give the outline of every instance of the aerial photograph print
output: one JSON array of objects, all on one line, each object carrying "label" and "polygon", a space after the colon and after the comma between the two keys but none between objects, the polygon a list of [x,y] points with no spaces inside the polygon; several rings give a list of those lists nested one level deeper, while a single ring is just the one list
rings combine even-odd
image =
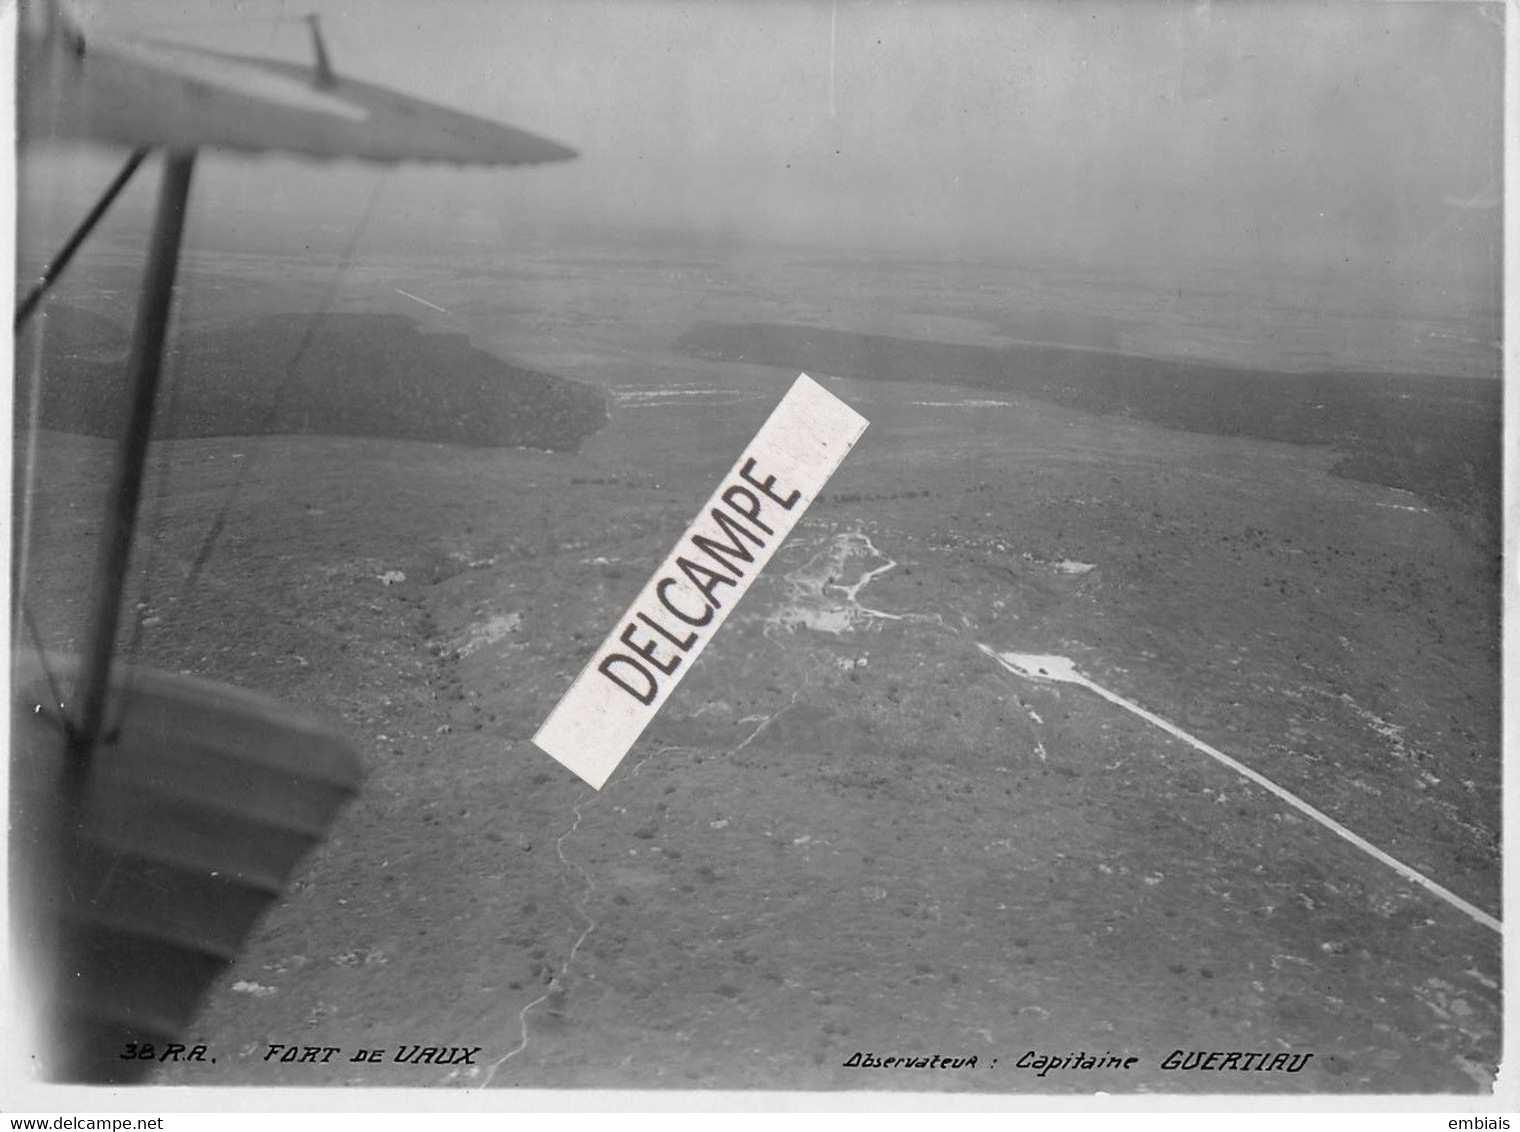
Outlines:
[{"label": "aerial photograph print", "polygon": [[276,1089],[432,1090],[428,1097],[636,1094],[934,1098],[950,1103],[1219,1097],[1231,1105],[1440,1097],[1480,1113],[1520,1100],[1504,1066],[1502,638],[1505,4],[1116,0],[448,0],[21,0],[13,9],[17,117],[7,878],[20,1081],[35,1092],[108,1085],[113,1108],[234,1088],[249,1109]]}]

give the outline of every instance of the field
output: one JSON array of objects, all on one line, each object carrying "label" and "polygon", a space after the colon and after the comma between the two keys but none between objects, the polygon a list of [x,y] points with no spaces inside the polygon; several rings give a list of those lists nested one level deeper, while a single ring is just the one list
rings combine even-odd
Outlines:
[{"label": "field", "polygon": [[[951,1090],[981,1093],[1482,1092],[1501,1056],[1501,938],[1197,751],[1085,690],[1017,678],[984,651],[1062,654],[1092,678],[1259,771],[1373,843],[1493,915],[1500,914],[1498,384],[1481,364],[1446,367],[1447,378],[1340,363],[1331,331],[1284,312],[1296,353],[1252,358],[1253,334],[1274,320],[1237,291],[1181,311],[1136,282],[900,264],[588,247],[524,253],[509,269],[463,255],[422,267],[397,259],[350,270],[298,366],[293,361],[333,266],[227,256],[190,261],[182,307],[181,389],[166,398],[126,639],[142,662],[253,687],[342,720],[370,766],[366,788],[212,994],[193,1034],[216,1063],[163,1065],[154,1080],[170,1084]],[[529,738],[801,368],[872,421],[866,436],[622,767],[598,794],[535,749]],[[48,647],[76,650],[109,448],[90,393],[123,345],[131,267],[108,258],[73,277],[50,318],[31,560],[32,605]],[[1172,1069],[1174,1050],[1310,1055],[1296,1070]],[[951,1070],[852,1067],[856,1055],[959,1058]],[[411,1045],[480,1049],[459,1065],[396,1060]],[[1038,1057],[1133,1057],[1124,1068],[1031,1068]],[[279,1062],[270,1044],[341,1048],[327,1063]],[[191,585],[192,565],[223,510],[222,535]]]}]

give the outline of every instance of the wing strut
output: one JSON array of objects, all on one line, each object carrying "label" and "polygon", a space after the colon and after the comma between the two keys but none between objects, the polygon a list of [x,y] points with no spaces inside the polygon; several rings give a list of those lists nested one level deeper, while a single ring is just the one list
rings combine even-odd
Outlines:
[{"label": "wing strut", "polygon": [[73,786],[81,788],[92,752],[101,732],[122,599],[136,520],[195,157],[195,151],[167,151],[129,361],[130,407],[120,446],[102,534],[97,571],[93,624],[89,628],[81,675],[76,693],[81,705],[68,739],[68,772]]},{"label": "wing strut", "polygon": [[312,83],[316,88],[326,90],[331,89],[337,85],[336,77],[331,65],[320,30],[319,16],[313,12],[305,17],[310,27],[315,55],[315,74]]}]

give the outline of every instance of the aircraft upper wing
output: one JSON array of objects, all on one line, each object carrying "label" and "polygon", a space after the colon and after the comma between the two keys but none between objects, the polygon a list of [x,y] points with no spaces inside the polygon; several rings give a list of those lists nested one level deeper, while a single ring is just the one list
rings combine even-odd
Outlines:
[{"label": "aircraft upper wing", "polygon": [[322,56],[320,72],[295,64],[142,41],[86,39],[77,29],[59,21],[44,35],[22,37],[18,59],[20,139],[24,143],[53,138],[81,139],[184,150],[211,146],[251,152],[291,152],[319,158],[356,158],[384,162],[414,161],[488,165],[522,165],[569,160],[576,151],[545,138],[371,84],[333,75]]}]

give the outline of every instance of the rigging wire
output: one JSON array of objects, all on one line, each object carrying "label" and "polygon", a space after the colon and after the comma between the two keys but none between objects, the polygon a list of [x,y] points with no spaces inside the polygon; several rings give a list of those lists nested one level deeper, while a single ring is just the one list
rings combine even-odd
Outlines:
[{"label": "rigging wire", "polygon": [[132,177],[149,151],[149,147],[137,147],[100,198],[65,242],[57,255],[46,265],[41,276],[18,306],[14,315],[13,330],[20,330],[35,310],[39,303],[67,267],[82,244],[94,229]]},{"label": "rigging wire", "polygon": [[[257,434],[267,436],[278,417],[300,363],[314,341],[318,328],[328,312],[355,254],[359,241],[377,206],[386,179],[382,176],[376,180],[365,206],[341,253],[338,265],[322,297],[317,312],[308,323],[272,401],[261,420]],[[255,459],[244,460],[193,560],[180,595],[180,601],[187,600],[198,583],[200,576],[225,528],[232,507],[241,493]]]},{"label": "rigging wire", "polygon": [[[140,657],[146,614],[151,601],[158,549],[168,497],[172,463],[167,438],[172,434],[172,423],[178,419],[184,362],[182,350],[170,350],[164,384],[166,395],[163,418],[171,426],[161,430],[157,448],[152,510],[146,526],[147,550],[141,573],[141,586],[136,596],[131,631],[126,649],[126,663],[114,722],[104,731],[107,736],[119,731],[139,690],[135,661]],[[195,293],[194,288],[186,288],[177,306],[176,322],[181,326],[189,324],[190,299]]]}]

